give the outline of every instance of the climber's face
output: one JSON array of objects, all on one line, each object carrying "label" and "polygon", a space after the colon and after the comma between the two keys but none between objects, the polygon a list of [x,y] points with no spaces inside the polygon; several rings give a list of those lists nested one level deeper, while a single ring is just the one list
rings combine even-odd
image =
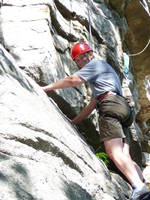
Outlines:
[{"label": "climber's face", "polygon": [[79,68],[82,68],[84,65],[88,63],[88,57],[87,59],[86,53],[84,54],[82,54],[74,59],[75,62]]},{"label": "climber's face", "polygon": [[87,53],[83,53],[85,54],[82,54],[74,59],[75,62],[79,68],[81,68],[85,66],[90,60],[89,58],[89,54]]}]

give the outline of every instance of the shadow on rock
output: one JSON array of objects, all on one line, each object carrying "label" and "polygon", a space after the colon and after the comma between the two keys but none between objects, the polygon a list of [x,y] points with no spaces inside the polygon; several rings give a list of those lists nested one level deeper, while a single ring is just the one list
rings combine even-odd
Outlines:
[{"label": "shadow on rock", "polygon": [[[88,143],[89,144],[95,149],[97,149],[100,145],[99,137],[99,133],[96,131],[95,127],[90,119],[86,119],[78,125],[79,132],[83,135]],[[76,115],[75,111],[73,111],[73,109],[68,102],[67,102],[59,95],[54,91],[50,91],[52,92],[48,93],[48,96],[54,100],[60,109],[69,119],[73,119]]]},{"label": "shadow on rock", "polygon": [[71,182],[65,182],[64,180],[64,191],[66,195],[66,197],[70,200],[95,200],[95,198],[91,196],[88,192],[79,185],[77,183]]},{"label": "shadow on rock", "polygon": [[[4,169],[6,168],[2,168],[2,169],[0,172],[0,181],[6,190],[7,192],[7,187],[9,191],[13,191],[9,194],[8,192],[8,194],[4,193],[5,196],[3,196],[4,199],[8,198],[9,199],[13,197],[14,197],[14,196],[8,196],[12,194],[14,194],[15,195],[15,198],[17,200],[36,200],[32,195],[30,192],[30,181],[27,170],[20,164],[16,164],[18,163],[12,165],[10,161],[9,168],[7,165],[7,170]],[[3,154],[3,160],[6,160],[5,156]],[[1,158],[2,160],[2,157]]]}]

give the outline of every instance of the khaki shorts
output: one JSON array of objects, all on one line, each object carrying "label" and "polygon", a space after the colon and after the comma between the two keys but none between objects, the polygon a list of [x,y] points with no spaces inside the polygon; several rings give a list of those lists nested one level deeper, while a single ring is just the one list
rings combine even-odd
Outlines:
[{"label": "khaki shorts", "polygon": [[[102,100],[99,104],[99,123],[100,137],[100,141],[103,142],[106,140],[108,140],[116,138],[128,138],[129,131],[129,127],[132,124],[134,116],[132,111],[128,104],[124,98],[118,95],[109,95],[109,96]],[[126,139],[125,142],[127,142]]]}]

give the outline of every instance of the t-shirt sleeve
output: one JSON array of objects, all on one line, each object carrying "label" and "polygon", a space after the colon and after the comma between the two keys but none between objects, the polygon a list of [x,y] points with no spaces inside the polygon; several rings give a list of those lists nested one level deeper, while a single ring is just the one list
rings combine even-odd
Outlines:
[{"label": "t-shirt sleeve", "polygon": [[89,63],[84,66],[84,67],[79,70],[80,71],[75,72],[76,75],[82,78],[85,82],[90,81],[91,81],[96,78],[94,77],[97,76],[97,72],[98,74],[96,67],[95,68],[95,63],[91,62],[93,63],[90,62]]}]

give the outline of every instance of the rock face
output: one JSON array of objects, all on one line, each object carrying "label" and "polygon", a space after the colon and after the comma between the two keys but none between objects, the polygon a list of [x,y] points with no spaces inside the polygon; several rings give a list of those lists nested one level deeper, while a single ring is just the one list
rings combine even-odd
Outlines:
[{"label": "rock face", "polygon": [[[73,73],[77,70],[75,65],[70,58],[70,49],[73,43],[80,39],[89,41],[94,50],[95,57],[101,57],[106,60],[114,67],[122,82],[124,96],[131,96],[137,114],[140,109],[140,105],[138,101],[138,89],[132,73],[133,66],[130,66],[127,79],[125,78],[124,71],[123,52],[128,50],[124,43],[132,34],[125,34],[128,29],[127,23],[124,16],[126,8],[129,8],[133,6],[133,2],[126,7],[126,1],[111,1],[111,6],[115,7],[117,2],[117,12],[109,8],[110,2],[106,1],[107,5],[101,0],[90,1],[76,0],[71,1],[65,0],[36,0],[32,1],[22,0],[0,0],[0,41],[3,46],[0,46],[0,84],[0,122],[0,157],[1,161],[0,174],[0,186],[1,190],[0,199],[9,200],[23,199],[50,200],[48,199],[61,200],[101,200],[126,199],[129,194],[129,187],[120,177],[111,175],[102,161],[98,160],[95,155],[95,151],[100,145],[97,127],[97,122],[95,118],[96,113],[92,113],[91,117],[83,122],[79,128],[84,137],[70,124],[67,117],[71,118],[78,113],[83,106],[89,101],[89,96],[90,92],[88,86],[70,89],[61,90],[53,92],[49,95],[49,100],[38,85],[44,85],[55,81]],[[140,141],[142,138],[142,131],[135,120],[131,128],[131,140],[133,156],[138,163],[141,164],[141,148]],[[142,122],[140,116],[138,121]],[[134,31],[134,37],[137,37]],[[141,42],[138,47],[142,46]],[[130,44],[128,45],[131,52]]]},{"label": "rock face", "polygon": [[[91,28],[92,36],[92,44],[95,56],[101,56],[114,66],[120,77],[122,78],[122,72],[123,68],[122,59],[122,43],[120,35],[120,29],[124,31],[123,22],[118,14],[113,15],[103,2],[92,3],[90,6],[84,1],[62,1],[54,0],[56,1],[37,0],[33,3],[25,0],[19,1],[7,0],[2,2],[1,11],[1,42],[4,46],[15,59],[20,68],[26,71],[26,73],[32,77],[36,82],[42,85],[55,81],[63,77],[76,71],[76,67],[70,57],[70,48],[74,42],[80,39],[86,40],[90,37],[89,32],[89,28]],[[60,90],[55,93],[50,94],[51,96],[65,114],[69,117],[74,116],[89,99],[85,98],[88,92],[87,88],[81,88],[76,88],[72,89]],[[87,123],[83,124],[81,128],[84,133],[85,131],[85,127],[88,126],[89,132],[88,141],[96,150],[99,146],[98,132],[93,127],[92,123],[88,121]],[[78,14],[81,2],[83,8]],[[89,25],[89,16],[91,16]],[[90,14],[94,12],[94,16]]]},{"label": "rock face", "polygon": [[[138,84],[139,98],[139,102],[141,105],[141,110],[139,115],[138,118],[141,122],[150,119],[150,111],[149,104],[150,104],[146,95],[146,91],[144,91],[144,87],[149,84],[145,83],[145,82],[148,77],[150,73],[149,63],[150,61],[149,59],[150,45],[148,45],[150,41],[149,42],[150,28],[150,16],[143,7],[140,2],[140,1],[136,0],[135,2],[129,3],[128,4],[125,11],[128,22],[128,24],[129,28],[127,33],[126,38],[127,45],[130,51],[131,57],[135,71],[136,71],[136,80]],[[134,54],[142,52],[141,54],[134,55]],[[147,0],[147,8],[149,4]],[[141,51],[145,48],[143,52]]]},{"label": "rock face", "polygon": [[34,199],[45,200],[52,199],[56,200],[65,199],[63,200],[76,199],[96,200],[103,199],[125,199],[125,190],[129,189],[126,184],[126,189],[123,190],[110,174],[103,162],[98,159],[78,132],[74,129],[70,123],[56,106],[52,100],[50,102],[40,87],[31,79],[21,72],[12,59],[1,45],[0,48],[0,82],[0,109],[1,113],[0,118],[0,176],[0,199],[7,200],[23,199],[25,200]]},{"label": "rock face", "polygon": [[150,69],[149,64],[150,60],[149,56],[150,48],[150,37],[149,39],[150,31],[150,4],[148,0],[144,1],[137,0],[133,1],[117,1],[114,0],[107,2],[111,7],[119,12],[122,17],[126,17],[128,28],[124,38],[124,50],[129,54],[130,58],[130,64],[133,68],[134,75],[135,73],[136,75],[136,80],[138,87],[139,98],[138,98],[140,105],[140,111],[137,117],[137,119],[144,132],[146,128],[143,123],[148,121],[150,118],[150,108],[149,104],[150,100],[150,76],[149,78],[150,73]]},{"label": "rock face", "polygon": [[[149,39],[150,31],[150,3],[148,0],[142,1],[137,0],[133,1],[120,1],[112,0],[110,1],[106,1],[106,3],[119,13],[122,18],[125,16],[127,21],[128,27],[125,35],[123,44],[125,52],[127,52],[129,56],[130,60],[130,67],[132,67],[132,72],[134,73],[134,77],[136,78],[138,93],[139,110],[136,119],[144,135],[145,135],[142,143],[142,151],[150,153],[149,147],[150,135],[149,131],[150,129],[150,73],[150,69],[149,65],[150,61],[149,55],[150,49],[150,37]],[[147,174],[148,170],[147,169],[145,174]],[[149,174],[147,178],[149,181]]]}]

